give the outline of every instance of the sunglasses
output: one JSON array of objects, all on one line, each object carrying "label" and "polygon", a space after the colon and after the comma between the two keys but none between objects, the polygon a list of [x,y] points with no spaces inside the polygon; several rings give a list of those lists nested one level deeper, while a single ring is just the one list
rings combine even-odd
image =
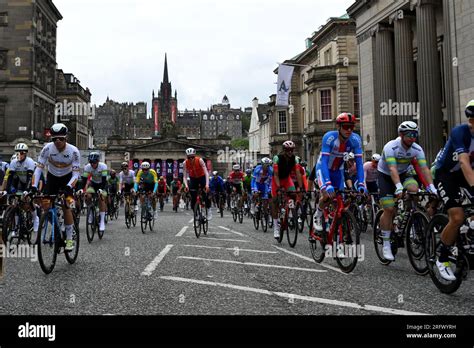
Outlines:
[{"label": "sunglasses", "polygon": [[28,153],[26,152],[22,151],[18,153],[21,155],[25,155]]},{"label": "sunglasses", "polygon": [[341,126],[343,130],[347,130],[345,131],[352,130],[350,131],[354,130],[355,126],[354,124],[342,124]]},{"label": "sunglasses", "polygon": [[407,132],[409,133],[405,133],[404,136],[410,138],[417,138],[418,136],[418,132]]},{"label": "sunglasses", "polygon": [[64,137],[56,137],[52,138],[53,143],[54,142],[59,141],[63,142],[67,139]]},{"label": "sunglasses", "polygon": [[100,162],[96,161],[95,161],[88,162],[92,165],[97,164]]}]

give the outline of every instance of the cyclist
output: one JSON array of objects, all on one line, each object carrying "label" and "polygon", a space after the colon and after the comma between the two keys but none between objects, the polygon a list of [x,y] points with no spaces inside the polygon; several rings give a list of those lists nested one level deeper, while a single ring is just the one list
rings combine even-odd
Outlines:
[{"label": "cyclist", "polygon": [[272,163],[271,159],[267,157],[261,159],[261,164],[256,167],[253,172],[251,183],[252,195],[251,214],[254,215],[255,213],[255,203],[257,195],[261,195],[263,200],[268,200],[269,196],[268,195],[271,190],[271,184],[273,176],[273,169],[271,165]]},{"label": "cyclist", "polygon": [[349,113],[342,113],[336,118],[337,130],[328,132],[323,136],[322,149],[316,167],[316,174],[321,193],[319,203],[313,217],[314,226],[316,231],[322,231],[323,227],[322,223],[323,209],[335,195],[335,189],[344,190],[344,158],[348,159],[350,151],[354,154],[357,172],[357,191],[366,193],[362,156],[362,152],[361,139],[359,135],[353,132],[357,120],[355,116]]},{"label": "cyclist", "polygon": [[416,143],[419,133],[418,125],[412,121],[406,121],[401,123],[398,129],[399,137],[387,143],[384,147],[382,156],[378,164],[378,182],[380,193],[380,204],[384,211],[380,219],[380,228],[382,233],[383,243],[383,257],[387,260],[392,261],[395,259],[392,253],[390,239],[391,232],[393,228],[393,220],[396,210],[395,205],[394,196],[398,197],[402,194],[404,189],[410,192],[418,192],[419,188],[417,181],[407,174],[408,167],[413,160],[416,159],[424,177],[428,184],[427,190],[432,193],[436,194],[436,190],[433,183],[430,171],[426,164],[425,154],[421,146]]},{"label": "cyclist", "polygon": [[455,243],[458,236],[459,230],[465,219],[461,196],[463,191],[474,197],[474,100],[472,100],[466,105],[465,114],[468,119],[468,123],[460,125],[452,129],[449,139],[441,153],[439,155],[435,164],[437,188],[448,214],[449,222],[444,228],[441,234],[441,241],[439,251],[439,257],[436,261],[436,264],[442,277],[449,281],[457,279],[451,268],[451,261],[452,257],[451,248]]},{"label": "cyclist", "polygon": [[[73,234],[73,227],[74,221],[72,212],[70,207],[74,206],[73,189],[80,175],[80,153],[77,147],[67,143],[68,128],[63,123],[57,123],[52,126],[50,130],[52,142],[45,145],[40,153],[33,177],[33,182],[32,189],[33,193],[37,191],[39,183],[43,170],[46,166],[48,170],[46,182],[43,192],[49,195],[56,195],[63,191],[66,196],[66,203],[63,209],[64,213],[66,240],[66,244],[65,251],[71,251],[74,249]],[[50,208],[43,205],[45,210]]]},{"label": "cyclist", "polygon": [[158,184],[158,191],[157,195],[159,199],[160,205],[160,211],[163,211],[164,201],[164,197],[166,196],[168,191],[168,187],[165,180],[163,176],[162,175],[159,179]]},{"label": "cyclist", "polygon": [[279,215],[278,208],[278,198],[277,191],[280,189],[284,189],[285,191],[296,192],[295,184],[290,175],[293,170],[296,174],[297,183],[300,188],[303,187],[301,172],[296,167],[296,159],[294,152],[296,146],[293,141],[290,140],[283,143],[283,151],[278,155],[274,156],[273,163],[272,195],[273,206],[272,215],[274,222],[274,238],[279,240],[280,228],[278,216]]},{"label": "cyclist", "polygon": [[226,193],[227,209],[230,210],[231,208],[230,204],[230,200],[231,194],[233,190],[232,184],[230,178],[230,176],[229,175],[225,181],[224,185]]},{"label": "cyclist", "polygon": [[107,188],[108,194],[108,203],[109,207],[112,206],[114,197],[115,195],[119,195],[119,197],[121,193],[120,190],[120,180],[118,176],[116,175],[116,171],[112,169],[111,171],[110,169],[110,175],[107,179],[107,184],[108,184]]},{"label": "cyclist", "polygon": [[[89,205],[91,201],[92,194],[97,193],[99,197],[99,212],[100,218],[99,229],[101,232],[105,232],[105,217],[107,206],[107,176],[108,172],[107,165],[100,161],[100,154],[97,152],[91,152],[88,157],[89,162],[84,168],[83,177],[83,181],[85,185],[84,191],[87,193],[86,198],[86,203]],[[92,215],[87,218],[91,219]],[[79,194],[82,193],[80,189]]]},{"label": "cyclist", "polygon": [[218,210],[220,207],[220,201],[222,195],[222,199],[224,199],[222,194],[225,194],[225,191],[224,182],[221,176],[218,175],[218,171],[213,171],[213,175],[211,179],[210,180],[210,190],[213,196]]},{"label": "cyclist", "polygon": [[[141,168],[137,174],[135,181],[134,189],[136,192],[140,188],[142,192],[143,192],[152,198],[153,217],[155,220],[156,216],[156,195],[158,187],[158,177],[156,171],[152,169],[150,163],[145,161],[141,163]],[[140,200],[142,207],[144,203],[144,199],[143,195],[140,195]]]},{"label": "cyclist", "polygon": [[186,180],[189,176],[189,182],[184,179],[186,192],[190,191],[191,195],[191,207],[193,211],[197,198],[199,188],[204,188],[203,196],[207,209],[207,220],[211,220],[212,218],[211,204],[209,196],[210,189],[209,188],[209,172],[203,159],[196,155],[196,151],[193,147],[186,150],[187,159],[184,163],[183,170],[183,175]]},{"label": "cyclist", "polygon": [[240,196],[239,203],[238,202],[238,207],[240,210],[243,204],[243,194],[244,190],[243,183],[245,176],[245,175],[241,170],[241,168],[239,164],[234,164],[233,167],[233,171],[230,173],[229,178],[232,188],[232,192]]},{"label": "cyclist", "polygon": [[301,160],[301,158],[297,156],[296,157],[296,164],[295,168],[297,169],[291,171],[290,175],[292,180],[295,185],[295,188],[299,188],[296,176],[296,170],[301,174],[301,178],[303,183],[303,188],[306,192],[308,188],[308,184],[306,175],[306,171],[302,165],[300,164]]},{"label": "cyclist", "polygon": [[[20,143],[15,146],[14,150],[18,153],[18,157],[11,162],[5,176],[3,185],[0,191],[7,191],[3,193],[13,194],[18,192],[26,195],[31,188],[32,178],[35,170],[36,164],[31,158],[27,156],[28,152],[28,147],[25,143]],[[39,220],[36,210],[31,203],[30,208],[32,212],[34,232],[38,232]]]},{"label": "cyclist", "polygon": [[4,177],[9,166],[10,165],[6,162],[3,162],[3,159],[0,154],[0,185],[2,185],[4,178]]},{"label": "cyclist", "polygon": [[128,162],[124,162],[120,165],[122,170],[119,174],[119,179],[120,191],[124,193],[131,193],[134,198],[134,211],[138,211],[137,201],[137,197],[136,197],[134,188],[135,176],[135,172],[129,168]]},{"label": "cyclist", "polygon": [[378,200],[378,182],[377,184],[378,176],[378,163],[381,157],[379,154],[376,153],[372,156],[371,161],[369,161],[364,164],[364,175],[366,182],[366,186],[369,194],[373,195],[375,200]]},{"label": "cyclist", "polygon": [[173,196],[173,210],[178,213],[178,208],[180,199],[180,195],[182,187],[182,183],[178,176],[174,176],[174,178],[172,182],[171,183],[171,192]]},{"label": "cyclist", "polygon": [[347,188],[352,190],[357,182],[357,166],[355,161],[355,157],[354,153],[350,152],[348,155],[347,160],[344,161],[344,175],[346,187]]}]

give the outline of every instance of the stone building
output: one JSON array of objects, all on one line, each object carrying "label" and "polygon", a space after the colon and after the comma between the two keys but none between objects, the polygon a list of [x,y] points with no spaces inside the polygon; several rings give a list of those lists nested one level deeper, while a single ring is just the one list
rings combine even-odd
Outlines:
[{"label": "stone building", "polygon": [[211,106],[210,110],[206,111],[200,111],[201,121],[201,139],[215,139],[224,136],[233,139],[242,138],[242,109],[232,109],[228,97],[224,95],[222,103]]},{"label": "stone building", "polygon": [[200,112],[196,112],[195,110],[191,111],[186,110],[178,113],[177,123],[177,127],[180,135],[183,135],[192,138],[200,139],[201,135],[201,119]]},{"label": "stone building", "polygon": [[57,23],[63,17],[51,0],[8,0],[0,2],[0,142],[7,146],[18,138],[26,139],[34,142],[41,142],[46,140],[46,129],[50,127],[54,121],[56,92],[56,37]]},{"label": "stone building", "polygon": [[380,152],[386,142],[397,136],[397,125],[404,120],[417,120],[421,130],[419,142],[423,147],[429,161],[434,160],[436,153],[444,144],[451,128],[464,121],[464,108],[468,101],[474,98],[474,52],[472,39],[474,31],[474,2],[470,0],[358,0],[347,10],[350,16],[356,20],[359,57],[360,93],[362,121],[362,132],[367,156],[376,151]]},{"label": "stone building", "polygon": [[344,16],[335,18],[329,18],[326,24],[322,25],[306,42],[307,48],[295,57],[282,63],[294,66],[290,95],[290,107],[283,107],[275,106],[275,96],[271,96],[270,139],[271,153],[275,154],[281,151],[283,142],[290,139],[294,141],[297,146],[296,153],[312,166],[316,163],[320,151],[322,138],[327,131],[336,129],[335,119],[341,112],[348,112],[359,115],[358,90],[357,46],[355,35],[355,21]]},{"label": "stone building", "polygon": [[252,152],[258,152],[260,156],[258,157],[270,156],[269,137],[269,117],[270,107],[266,104],[259,104],[258,98],[254,98],[252,102],[251,115],[251,119],[248,137],[249,137],[249,150]]},{"label": "stone building", "polygon": [[94,111],[90,103],[91,99],[91,94],[88,88],[84,89],[81,85],[79,80],[72,74],[65,73],[61,70],[56,70],[56,85],[57,89],[56,98],[56,117],[55,122],[62,122],[68,127],[69,131],[68,142],[76,146],[81,150],[89,149],[89,120],[92,118]]}]

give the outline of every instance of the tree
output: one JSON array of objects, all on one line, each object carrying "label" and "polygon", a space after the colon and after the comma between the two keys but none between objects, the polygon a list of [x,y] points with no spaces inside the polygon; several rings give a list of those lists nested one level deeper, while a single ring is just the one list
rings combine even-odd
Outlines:
[{"label": "tree", "polygon": [[242,138],[240,139],[234,139],[231,143],[232,148],[236,149],[247,150],[249,149],[249,139],[247,138]]}]

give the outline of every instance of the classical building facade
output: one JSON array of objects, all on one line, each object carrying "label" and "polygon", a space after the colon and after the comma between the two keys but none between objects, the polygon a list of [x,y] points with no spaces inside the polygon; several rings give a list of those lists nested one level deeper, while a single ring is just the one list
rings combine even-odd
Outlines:
[{"label": "classical building facade", "polygon": [[270,105],[272,110],[270,120],[270,137],[271,153],[275,154],[281,151],[281,146],[284,141],[290,139],[296,143],[297,147],[296,153],[312,166],[316,163],[320,151],[322,138],[327,131],[336,129],[335,119],[341,112],[349,112],[359,115],[358,90],[357,45],[355,34],[355,21],[345,16],[338,18],[331,18],[322,26],[306,41],[307,49],[290,60],[286,60],[283,64],[294,65],[294,71],[291,83],[290,100],[290,107],[275,107],[275,95],[271,95]]},{"label": "classical building facade", "polygon": [[55,122],[61,122],[67,125],[69,130],[68,142],[82,150],[88,149],[90,145],[89,142],[89,137],[92,130],[89,127],[89,122],[95,112],[90,104],[91,98],[91,93],[89,89],[82,87],[79,80],[72,74],[65,73],[61,70],[56,70],[56,85],[57,89],[56,98],[56,117]]},{"label": "classical building facade", "polygon": [[258,98],[254,98],[252,102],[251,115],[251,119],[248,137],[249,137],[249,150],[252,152],[258,152],[260,156],[259,157],[269,156],[270,152],[270,148],[269,144],[270,140],[269,135],[269,119],[270,107],[266,104],[259,104]]},{"label": "classical building facade", "polygon": [[474,2],[470,0],[358,0],[346,11],[357,21],[357,36],[359,56],[360,93],[363,137],[367,156],[374,152],[380,152],[387,141],[397,137],[397,125],[404,120],[415,120],[420,126],[420,143],[423,147],[429,161],[434,160],[436,154],[444,144],[451,128],[463,121],[464,108],[468,101],[474,98],[474,53],[472,37],[474,32]]},{"label": "classical building facade", "polygon": [[210,110],[206,111],[199,110],[201,121],[201,139],[216,139],[220,137],[228,137],[232,139],[241,138],[242,136],[242,109],[232,109],[228,97],[224,95],[222,103],[211,106]]},{"label": "classical building facade", "polygon": [[46,129],[50,127],[54,120],[56,97],[56,37],[57,23],[63,17],[51,0],[9,0],[0,2],[0,142],[7,146],[19,138],[26,139],[34,143],[46,141]]}]

